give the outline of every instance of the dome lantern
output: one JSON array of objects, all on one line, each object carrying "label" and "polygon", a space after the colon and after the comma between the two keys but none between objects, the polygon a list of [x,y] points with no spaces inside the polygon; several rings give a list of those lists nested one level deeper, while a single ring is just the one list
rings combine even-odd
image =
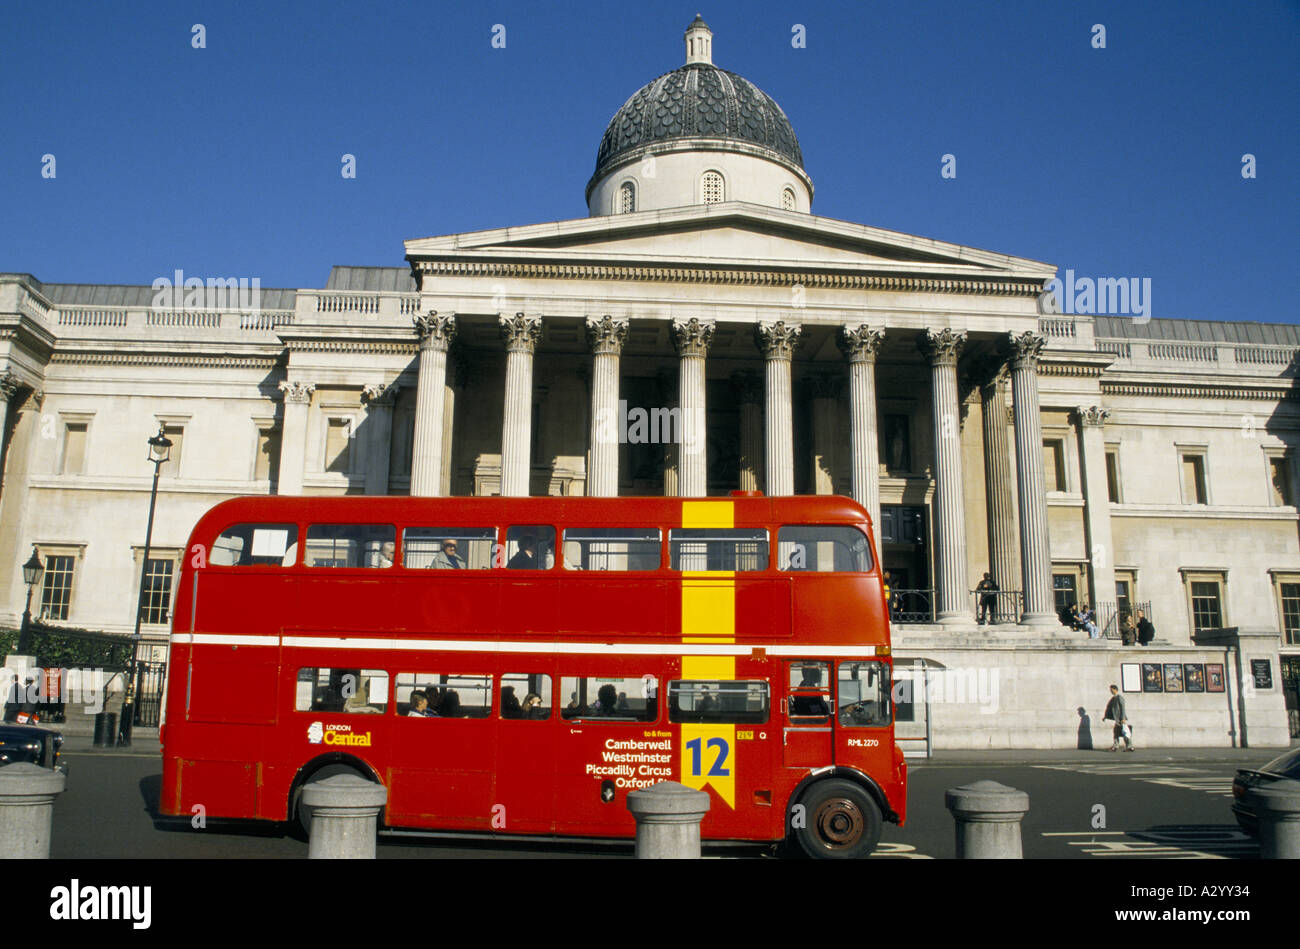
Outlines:
[{"label": "dome lantern", "polygon": [[685,33],[686,55],[686,64],[712,64],[711,44],[712,40],[712,32],[697,12],[695,20],[689,25]]}]

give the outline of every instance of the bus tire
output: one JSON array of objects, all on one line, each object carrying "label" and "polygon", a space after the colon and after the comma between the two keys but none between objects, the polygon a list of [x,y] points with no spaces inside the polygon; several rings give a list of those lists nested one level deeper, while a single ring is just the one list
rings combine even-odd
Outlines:
[{"label": "bus tire", "polygon": [[882,818],[879,808],[866,790],[854,782],[843,779],[827,779],[813,784],[803,795],[799,803],[803,808],[801,826],[792,826],[791,833],[805,854],[816,859],[852,859],[869,856],[875,849],[882,831]]},{"label": "bus tire", "polygon": [[309,840],[311,825],[311,808],[302,803],[302,795],[307,785],[335,776],[345,774],[355,775],[369,781],[373,779],[354,766],[343,763],[332,763],[321,768],[299,786],[294,793],[292,812],[293,816],[291,825],[301,836],[303,840]]}]

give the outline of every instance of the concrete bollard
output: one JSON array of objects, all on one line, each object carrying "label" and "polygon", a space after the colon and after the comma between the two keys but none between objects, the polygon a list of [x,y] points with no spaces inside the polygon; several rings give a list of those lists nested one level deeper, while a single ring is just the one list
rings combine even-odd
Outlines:
[{"label": "concrete bollard", "polygon": [[49,853],[54,799],[65,790],[66,777],[61,771],[42,768],[27,761],[0,767],[0,858],[48,859]]},{"label": "concrete bollard", "polygon": [[627,807],[636,820],[636,837],[635,856],[639,859],[698,859],[701,855],[700,823],[711,807],[708,793],[690,789],[678,783],[666,781],[627,794]]},{"label": "concrete bollard", "polygon": [[1244,800],[1253,807],[1257,819],[1261,859],[1300,859],[1300,781],[1286,779],[1248,790]]},{"label": "concrete bollard", "polygon": [[1028,794],[987,779],[946,791],[945,802],[956,822],[956,856],[960,859],[1019,859],[1023,857],[1021,833],[1021,821],[1030,808]]},{"label": "concrete bollard", "polygon": [[387,790],[383,785],[372,782],[354,774],[341,774],[308,784],[303,790],[301,802],[312,809],[308,859],[375,859],[378,816],[387,799]]}]

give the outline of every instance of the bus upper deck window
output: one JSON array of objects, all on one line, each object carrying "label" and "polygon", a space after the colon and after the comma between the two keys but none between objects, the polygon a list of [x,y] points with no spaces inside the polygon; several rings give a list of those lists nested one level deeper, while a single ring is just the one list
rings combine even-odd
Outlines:
[{"label": "bus upper deck window", "polygon": [[508,527],[506,536],[505,565],[507,569],[522,569],[533,570],[550,569],[554,564],[555,530],[552,526],[519,525]]},{"label": "bus upper deck window", "polygon": [[497,532],[495,527],[411,527],[403,530],[402,558],[404,567],[420,569],[465,569],[482,570],[490,568]]},{"label": "bus upper deck window", "polygon": [[866,535],[853,527],[845,525],[790,525],[780,527],[778,534],[778,568],[783,571],[850,572],[868,572],[872,566],[870,544]]},{"label": "bus upper deck window", "polygon": [[768,533],[762,529],[690,528],[675,528],[670,531],[671,569],[686,571],[758,571],[767,569],[769,556]]},{"label": "bus upper deck window", "polygon": [[305,562],[308,567],[392,567],[396,561],[395,529],[392,525],[314,524],[308,527],[306,541]]},{"label": "bus upper deck window", "polygon": [[298,526],[291,524],[241,524],[230,527],[223,531],[213,545],[208,564],[215,566],[290,566],[296,561]]},{"label": "bus upper deck window", "polygon": [[563,531],[564,568],[572,570],[624,571],[639,571],[658,570],[661,562],[661,532],[656,528],[572,528]]}]

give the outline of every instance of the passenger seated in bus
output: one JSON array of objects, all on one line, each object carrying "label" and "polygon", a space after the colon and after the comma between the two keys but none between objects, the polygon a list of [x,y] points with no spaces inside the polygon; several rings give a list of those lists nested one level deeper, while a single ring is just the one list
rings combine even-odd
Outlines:
[{"label": "passenger seated in bus", "polygon": [[522,707],[523,717],[533,720],[539,720],[549,717],[549,710],[541,708],[541,698],[537,693],[531,692],[526,695]]},{"label": "passenger seated in bus", "polygon": [[434,555],[432,565],[435,569],[466,569],[466,562],[457,555],[458,546],[455,540],[448,538],[443,541],[438,552]]},{"label": "passenger seated in bus", "polygon": [[609,683],[599,688],[596,702],[592,707],[590,714],[597,716],[611,716],[617,713],[618,694],[616,688]]},{"label": "passenger seated in bus", "polygon": [[524,717],[522,708],[517,697],[513,686],[502,686],[502,693],[501,716],[507,719],[519,719]]},{"label": "passenger seated in bus", "polygon": [[395,543],[391,541],[383,543],[380,548],[378,560],[375,566],[382,568],[393,567],[395,559]]},{"label": "passenger seated in bus", "polygon": [[570,701],[562,713],[562,717],[567,718],[571,718],[585,714],[585,710],[578,699],[578,694],[576,691],[571,693]]},{"label": "passenger seated in bus", "polygon": [[694,711],[701,713],[713,713],[718,711],[718,704],[717,700],[712,694],[707,686],[701,686],[702,693]]},{"label": "passenger seated in bus", "polygon": [[438,713],[440,717],[446,717],[450,718],[463,717],[458,694],[455,690],[447,690],[444,694]]},{"label": "passenger seated in bus", "polygon": [[[789,702],[790,714],[796,716],[830,716],[830,710],[822,694],[810,695],[790,695]],[[821,689],[821,669],[818,665],[810,665],[803,666],[801,683],[796,687],[800,689]]]},{"label": "passenger seated in bus", "polygon": [[533,570],[541,568],[537,555],[537,539],[530,535],[526,535],[519,540],[519,550],[507,563],[507,569],[528,569]]},{"label": "passenger seated in bus", "polygon": [[410,697],[410,707],[406,717],[429,717],[428,706],[428,697],[421,691],[417,690],[413,690]]}]

